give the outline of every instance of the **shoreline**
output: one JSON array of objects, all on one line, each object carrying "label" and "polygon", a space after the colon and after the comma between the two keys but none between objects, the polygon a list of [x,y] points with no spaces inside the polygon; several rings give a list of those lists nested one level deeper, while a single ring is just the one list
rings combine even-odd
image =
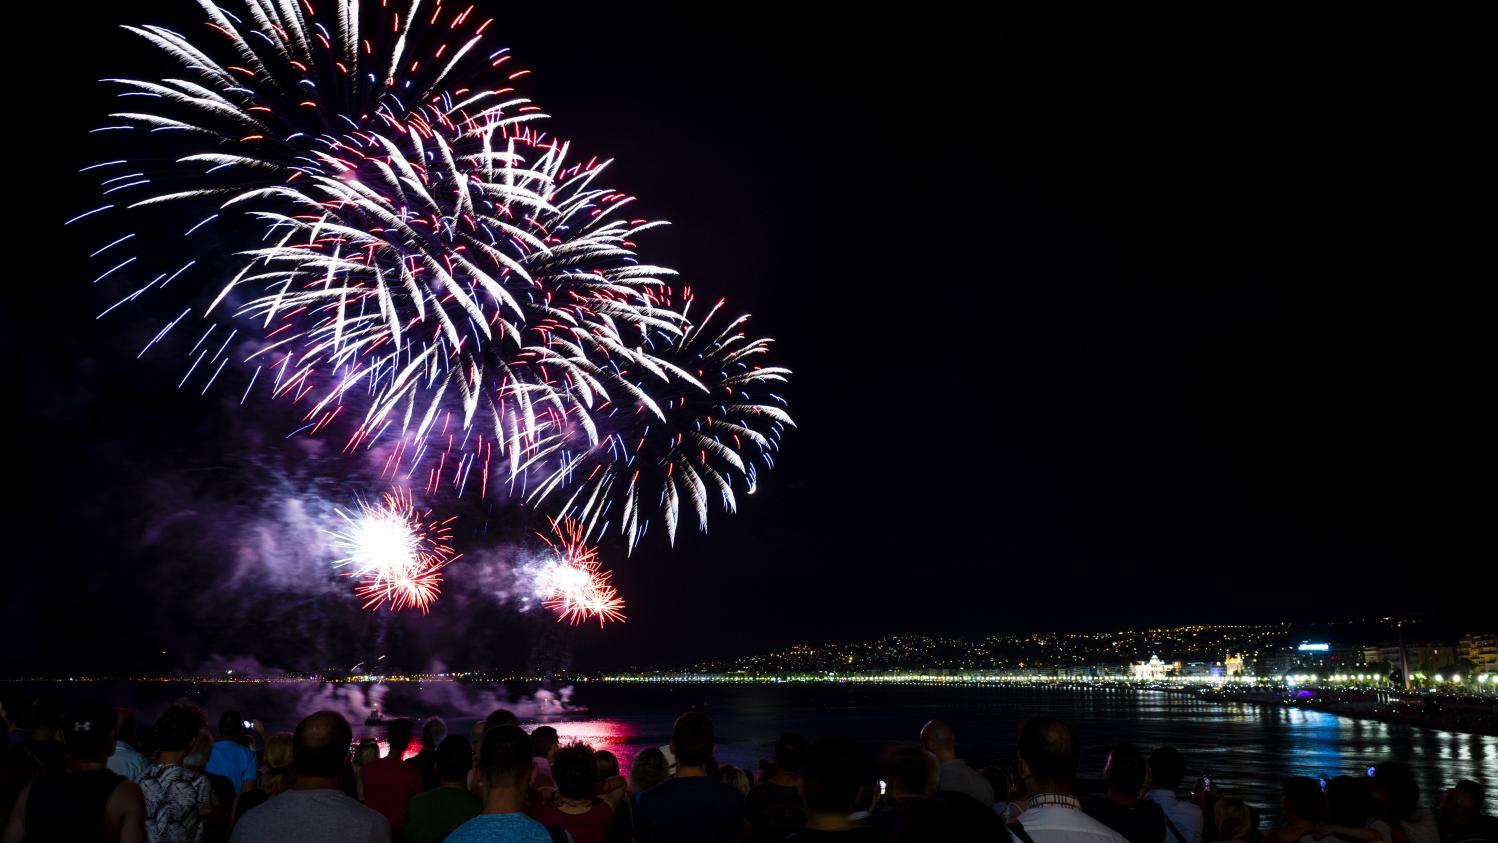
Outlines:
[{"label": "shoreline", "polygon": [[1393,725],[1414,726],[1477,736],[1498,737],[1498,701],[1490,698],[1443,698],[1406,692],[1389,692],[1375,696],[1367,694],[1350,695],[1338,692],[1298,699],[1288,691],[1274,692],[1266,690],[1206,692],[1180,689],[1207,701],[1244,703],[1266,707],[1300,708],[1349,718]]},{"label": "shoreline", "polygon": [[795,685],[990,688],[1041,690],[1106,690],[1151,691],[1188,695],[1205,702],[1306,709],[1353,719],[1498,738],[1498,696],[1459,695],[1397,691],[1393,689],[1245,686],[1064,680],[1003,680],[924,675],[870,678],[826,676],[766,677],[692,675],[598,676],[485,676],[469,673],[395,676],[166,676],[140,677],[0,678],[0,684],[52,684],[73,685],[100,682],[207,685],[265,685],[302,684],[337,685],[423,684],[558,686],[566,685],[669,686],[692,685]]}]

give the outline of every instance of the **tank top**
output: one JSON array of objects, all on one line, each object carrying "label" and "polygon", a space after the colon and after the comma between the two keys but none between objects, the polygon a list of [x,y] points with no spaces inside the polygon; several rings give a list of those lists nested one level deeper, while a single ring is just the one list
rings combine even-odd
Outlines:
[{"label": "tank top", "polygon": [[81,772],[43,776],[33,781],[25,808],[25,828],[27,841],[96,841],[105,838],[104,815],[106,803],[116,787],[126,779],[106,768]]}]

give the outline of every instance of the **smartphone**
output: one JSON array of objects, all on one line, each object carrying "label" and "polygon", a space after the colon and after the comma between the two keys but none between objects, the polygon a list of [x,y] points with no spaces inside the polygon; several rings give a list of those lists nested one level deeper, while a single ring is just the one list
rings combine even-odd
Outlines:
[{"label": "smartphone", "polygon": [[1366,768],[1366,775],[1369,777],[1374,777],[1376,773],[1376,767],[1371,765]]},{"label": "smartphone", "polygon": [[885,795],[887,788],[887,784],[885,780],[879,780],[878,784],[879,786],[879,792],[881,796]]},{"label": "smartphone", "polygon": [[1202,779],[1203,787],[1204,791],[1210,792],[1215,789],[1210,771],[1203,774]]},{"label": "smartphone", "polygon": [[242,723],[243,728],[248,729],[252,729],[253,725],[252,721],[248,720],[243,720]]},{"label": "smartphone", "polygon": [[1322,774],[1318,779],[1320,788],[1323,792],[1327,792],[1329,780],[1326,775]]}]

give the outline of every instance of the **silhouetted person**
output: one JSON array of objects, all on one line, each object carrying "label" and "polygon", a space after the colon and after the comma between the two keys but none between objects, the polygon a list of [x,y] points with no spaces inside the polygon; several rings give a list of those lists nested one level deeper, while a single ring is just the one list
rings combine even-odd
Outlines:
[{"label": "silhouetted person", "polygon": [[1316,780],[1306,777],[1292,777],[1284,780],[1281,791],[1281,825],[1264,833],[1264,843],[1315,843],[1317,826],[1325,821],[1325,799]]},{"label": "silhouetted person", "polygon": [[207,772],[227,778],[234,786],[237,792],[244,792],[253,788],[258,777],[258,762],[255,751],[246,745],[248,735],[242,716],[238,711],[232,709],[225,712],[220,718],[218,740],[213,746],[212,755],[206,768]]},{"label": "silhouetted person", "polygon": [[667,758],[659,748],[651,747],[639,752],[632,761],[628,780],[630,793],[638,800],[639,796],[670,779],[671,775]]},{"label": "silhouetted person", "polygon": [[641,795],[636,816],[636,836],[639,843],[724,843],[737,840],[741,832],[744,797],[735,789],[708,777],[708,762],[714,751],[714,732],[712,722],[702,713],[689,712],[679,717],[674,726],[670,749],[676,760],[676,772],[674,777]]},{"label": "silhouetted person", "polygon": [[232,807],[231,826],[249,811],[285,791],[289,785],[294,761],[294,738],[290,732],[281,732],[269,737],[266,742],[264,754],[266,769],[260,786],[246,793],[240,794],[234,801]]},{"label": "silhouetted person", "polygon": [[599,779],[596,793],[609,804],[614,813],[613,821],[604,838],[605,843],[629,843],[633,838],[633,801],[630,797],[627,780],[623,777],[617,756],[606,750],[599,750],[594,753]]},{"label": "silhouetted person", "polygon": [[482,812],[484,800],[466,790],[466,776],[472,766],[472,749],[468,740],[458,734],[444,738],[432,751],[436,758],[436,767],[440,782],[439,787],[423,792],[411,799],[407,812],[404,834],[407,843],[437,843],[453,830]]},{"label": "silhouetted person", "polygon": [[421,790],[425,791],[439,786],[441,782],[439,773],[436,766],[437,748],[446,736],[446,723],[439,717],[431,717],[424,722],[421,729],[421,739],[422,749],[415,755],[404,762],[417,770],[420,776]]},{"label": "silhouetted person", "polygon": [[1454,789],[1468,795],[1472,803],[1475,814],[1475,828],[1486,838],[1498,841],[1498,819],[1486,812],[1486,788],[1481,784],[1472,780],[1464,779],[1458,781]]},{"label": "silhouetted person", "polygon": [[1074,793],[1074,785],[1079,763],[1080,749],[1076,734],[1068,724],[1053,717],[1036,717],[1025,721],[1020,730],[1016,773],[1020,784],[1028,798],[1025,809],[1018,819],[1010,824],[1011,830],[1020,843],[1127,843],[1124,836],[1084,813]]},{"label": "silhouetted person", "polygon": [[748,827],[748,840],[756,842],[781,840],[804,825],[805,809],[800,790],[803,763],[807,747],[806,739],[796,733],[786,733],[776,742],[774,771],[769,778],[749,791],[744,804],[745,821]]},{"label": "silhouetted person", "polygon": [[856,744],[846,739],[821,740],[809,748],[805,755],[800,787],[806,811],[804,827],[786,839],[800,843],[814,843],[818,841],[841,841],[845,843],[884,843],[890,840],[888,835],[851,818],[874,783],[873,767],[863,756]]},{"label": "silhouetted person", "polygon": [[1178,793],[1185,776],[1185,759],[1178,750],[1168,745],[1157,749],[1149,755],[1145,798],[1159,805],[1163,810],[1166,828],[1161,843],[1201,843],[1204,823],[1201,808],[1193,802],[1180,798]]},{"label": "silhouetted person", "polygon": [[922,747],[936,758],[941,766],[937,791],[952,791],[966,794],[983,804],[991,806],[997,800],[991,784],[961,759],[957,757],[955,735],[950,726],[942,720],[931,720],[921,729],[920,736]]},{"label": "silhouetted person", "polygon": [[982,841],[1004,841],[1007,835],[1001,819],[991,806],[985,805],[967,794],[955,791],[938,791],[939,764],[933,755],[917,745],[891,747],[880,758],[880,773],[886,784],[885,793],[865,824],[903,843],[964,843]]},{"label": "silhouetted person", "polygon": [[605,801],[596,796],[598,781],[598,763],[591,747],[583,743],[574,743],[553,751],[552,770],[556,785],[555,792],[544,799],[539,808],[537,819],[550,829],[560,828],[570,834],[575,843],[602,843],[614,820],[614,809]]},{"label": "silhouetted person", "polygon": [[1166,832],[1163,810],[1157,803],[1141,798],[1147,775],[1147,765],[1143,754],[1131,744],[1120,744],[1109,753],[1104,773],[1108,789],[1107,797],[1083,799],[1083,806],[1086,813],[1123,835],[1133,843],[1159,843]]},{"label": "silhouetted person", "polygon": [[1328,781],[1325,793],[1326,819],[1317,828],[1315,837],[1330,843],[1380,843],[1382,838],[1378,831],[1368,827],[1374,805],[1366,777],[1341,776]]},{"label": "silhouetted person", "polygon": [[117,712],[116,730],[117,734],[115,749],[107,761],[107,765],[109,769],[130,780],[136,781],[151,763],[139,751],[136,742],[136,716],[129,709],[119,708]]},{"label": "silhouetted person", "polygon": [[[213,794],[213,809],[205,820],[204,835],[206,843],[228,843],[230,812],[238,797],[245,794],[237,793],[232,782],[226,778],[207,772],[206,767],[211,757],[214,741],[212,734],[207,728],[202,727],[182,763],[185,768],[201,773],[206,777]],[[259,790],[258,786],[246,792],[251,793]]]},{"label": "silhouetted person", "polygon": [[391,836],[389,823],[383,816],[348,796],[342,789],[342,780],[352,741],[352,730],[343,715],[331,711],[319,711],[301,721],[293,734],[294,781],[282,794],[245,813],[233,830],[231,840],[235,843],[295,843],[336,840],[363,843],[389,843]]},{"label": "silhouetted person", "polygon": [[64,712],[64,703],[61,697],[50,692],[39,695],[31,705],[33,727],[29,736],[21,743],[20,750],[30,756],[46,773],[62,773],[65,769],[67,754],[62,727],[62,719]]},{"label": "silhouetted person", "polygon": [[1408,839],[1409,843],[1439,843],[1439,829],[1433,812],[1422,806],[1418,784],[1410,767],[1400,762],[1388,762],[1377,766],[1372,782],[1371,791],[1379,817],[1392,828],[1398,827]]},{"label": "silhouetted person", "polygon": [[72,758],[71,771],[46,774],[32,781],[20,794],[4,831],[4,843],[27,841],[105,841],[125,843],[145,843],[144,802],[138,785],[107,769],[106,762],[114,748],[117,714],[111,706],[96,703],[81,705],[61,721],[61,729]]},{"label": "silhouetted person", "polygon": [[206,716],[201,708],[191,703],[178,703],[167,708],[157,720],[154,733],[157,749],[157,760],[140,775],[138,782],[144,798],[147,833],[152,843],[177,842],[201,843],[205,838],[205,821],[213,813],[215,801],[209,779],[203,772],[189,768],[184,762],[195,741],[206,726]]},{"label": "silhouetted person", "polygon": [[556,785],[551,769],[551,764],[559,745],[559,737],[555,728],[548,726],[537,726],[530,734],[535,771],[532,787],[540,789],[554,789]]},{"label": "silhouetted person", "polygon": [[867,824],[891,836],[903,825],[910,812],[935,793],[939,774],[939,764],[934,756],[917,745],[898,745],[886,749],[879,759],[879,774],[886,786]]},{"label": "silhouetted person", "polygon": [[490,727],[485,730],[479,754],[478,776],[483,793],[483,812],[454,830],[446,839],[446,843],[550,843],[551,837],[544,826],[524,814],[534,774],[531,740],[518,726],[504,724]]},{"label": "silhouetted person", "polygon": [[405,821],[406,810],[412,798],[421,792],[420,770],[404,762],[404,754],[410,745],[413,729],[412,720],[402,718],[392,722],[387,729],[388,752],[385,756],[366,763],[362,768],[363,802],[380,813],[391,823],[392,835],[398,837]]},{"label": "silhouetted person", "polygon": [[1217,802],[1213,810],[1220,843],[1250,843],[1254,839],[1255,827],[1254,813],[1244,801],[1235,797],[1224,797]]}]

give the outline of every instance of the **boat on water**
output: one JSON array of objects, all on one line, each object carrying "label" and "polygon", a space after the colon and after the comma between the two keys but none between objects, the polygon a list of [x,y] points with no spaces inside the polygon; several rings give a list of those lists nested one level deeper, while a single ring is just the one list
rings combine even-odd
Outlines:
[{"label": "boat on water", "polygon": [[[402,718],[398,716],[390,716],[383,713],[380,709],[379,703],[374,703],[370,713],[364,721],[365,726],[387,726]],[[417,720],[417,718],[404,718],[407,719]]]}]

